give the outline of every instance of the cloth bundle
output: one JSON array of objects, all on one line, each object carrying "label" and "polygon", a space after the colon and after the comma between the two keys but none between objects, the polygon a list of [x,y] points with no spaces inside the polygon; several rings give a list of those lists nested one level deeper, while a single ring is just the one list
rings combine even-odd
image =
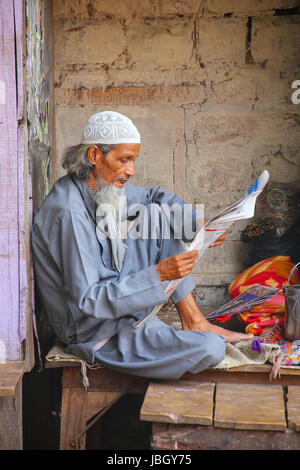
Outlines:
[{"label": "cloth bundle", "polygon": [[280,349],[274,357],[273,363],[274,365],[272,371],[272,377],[276,377],[280,372],[280,368],[283,367],[287,368],[291,367],[295,368],[299,368],[300,364],[300,340],[288,341],[283,338],[283,329],[282,325],[277,324],[273,326],[265,328],[262,333],[259,337],[253,340],[252,348],[260,353],[267,345],[271,346],[272,345],[276,346]]},{"label": "cloth bundle", "polygon": [[[257,336],[261,334],[265,328],[283,324],[285,320],[285,298],[282,290],[287,281],[294,264],[290,260],[290,256],[276,256],[261,261],[250,267],[236,277],[229,287],[229,294],[232,299],[240,294],[254,285],[262,285],[280,289],[279,293],[267,301],[252,308],[251,311],[240,312],[239,317],[242,322],[246,325],[246,333],[252,333]],[[299,274],[295,270],[288,283],[291,285],[299,283]]]}]

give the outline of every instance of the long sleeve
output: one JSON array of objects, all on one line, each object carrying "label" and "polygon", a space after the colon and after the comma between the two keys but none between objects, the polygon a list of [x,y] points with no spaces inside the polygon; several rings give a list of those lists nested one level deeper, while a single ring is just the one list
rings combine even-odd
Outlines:
[{"label": "long sleeve", "polygon": [[91,227],[88,220],[80,213],[65,211],[56,219],[56,223],[52,228],[48,247],[55,262],[61,271],[61,275],[67,291],[81,312],[96,318],[107,319],[116,319],[128,314],[133,313],[165,301],[164,289],[154,265],[143,269],[138,272],[113,280],[99,278],[99,271],[96,260],[97,254],[92,251]]}]

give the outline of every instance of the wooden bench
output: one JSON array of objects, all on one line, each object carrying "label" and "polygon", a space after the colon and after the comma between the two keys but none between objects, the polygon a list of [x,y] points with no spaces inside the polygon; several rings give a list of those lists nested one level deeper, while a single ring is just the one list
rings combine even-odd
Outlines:
[{"label": "wooden bench", "polygon": [[140,416],[142,420],[153,422],[152,443],[153,449],[192,449],[196,448],[259,449],[300,449],[300,373],[289,369],[282,370],[280,377],[270,383],[269,376],[272,365],[252,366],[245,366],[225,371],[212,369],[195,375],[187,373],[179,380],[174,381],[162,380],[155,381],[128,375],[105,368],[86,370],[90,386],[86,389],[83,383],[80,363],[48,363],[46,367],[63,367],[60,450],[85,449],[86,432],[96,419],[103,415],[120,397],[127,393],[144,393],[145,397]]},{"label": "wooden bench", "polygon": [[[140,413],[141,420],[152,421],[152,449],[159,449],[300,449],[300,369],[282,369],[279,377],[270,381],[271,364],[237,367],[228,370],[210,369],[194,375],[187,373],[179,380],[150,380],[125,374],[102,367],[95,369],[85,369],[90,386],[84,387],[81,363],[72,357],[71,361],[48,361],[46,367],[63,367],[60,450],[85,449],[86,431],[122,396],[127,393],[141,393],[146,395]],[[169,313],[163,317],[170,324],[174,320],[174,316]]]}]

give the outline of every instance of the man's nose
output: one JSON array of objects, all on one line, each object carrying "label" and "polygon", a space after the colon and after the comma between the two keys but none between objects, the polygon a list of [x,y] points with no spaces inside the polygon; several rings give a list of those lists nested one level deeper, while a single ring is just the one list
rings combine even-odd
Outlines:
[{"label": "man's nose", "polygon": [[134,162],[132,161],[130,161],[126,166],[125,173],[126,175],[131,177],[134,176],[135,172],[134,166]]}]

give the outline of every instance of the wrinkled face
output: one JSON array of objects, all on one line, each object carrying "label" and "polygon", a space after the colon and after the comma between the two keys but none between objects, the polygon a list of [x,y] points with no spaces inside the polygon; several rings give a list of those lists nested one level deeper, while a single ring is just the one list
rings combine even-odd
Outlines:
[{"label": "wrinkled face", "polygon": [[113,184],[116,188],[123,188],[128,179],[134,175],[134,163],[139,154],[140,144],[119,144],[104,157],[101,151],[94,145],[90,147],[88,156],[90,161],[94,166],[94,170],[92,172],[95,179],[100,177],[107,183]]}]

